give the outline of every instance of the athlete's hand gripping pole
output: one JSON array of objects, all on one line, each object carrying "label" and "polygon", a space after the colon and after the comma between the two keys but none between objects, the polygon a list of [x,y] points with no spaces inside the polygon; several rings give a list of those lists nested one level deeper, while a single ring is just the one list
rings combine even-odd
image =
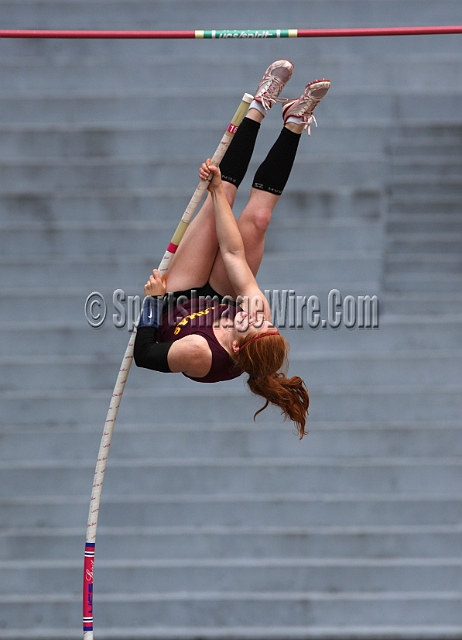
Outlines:
[{"label": "athlete's hand gripping pole", "polygon": [[[84,640],[93,640],[93,580],[96,531],[102,488],[110,444],[125,385],[133,359],[133,351],[139,317],[128,343],[116,381],[106,419],[97,459],[91,496],[87,528],[84,563],[83,592],[83,622]],[[159,266],[159,271],[163,276],[167,273],[171,259],[175,252],[207,188],[207,182],[201,181],[195,191],[185,211]],[[241,102],[215,152],[212,161],[214,165],[219,165],[235,133],[246,114],[253,97],[249,94],[244,94]]]}]

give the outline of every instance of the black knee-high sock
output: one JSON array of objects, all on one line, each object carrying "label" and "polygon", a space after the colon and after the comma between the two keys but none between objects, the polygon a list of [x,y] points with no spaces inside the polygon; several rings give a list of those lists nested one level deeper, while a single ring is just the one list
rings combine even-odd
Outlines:
[{"label": "black knee-high sock", "polygon": [[289,177],[295,158],[301,134],[295,133],[284,127],[281,132],[278,138],[269,152],[266,158],[257,170],[252,186],[257,189],[280,195],[283,191]]},{"label": "black knee-high sock", "polygon": [[220,164],[220,168],[223,180],[232,183],[238,188],[244,177],[250,162],[258,133],[260,128],[260,123],[248,118],[244,118],[228,148]]}]

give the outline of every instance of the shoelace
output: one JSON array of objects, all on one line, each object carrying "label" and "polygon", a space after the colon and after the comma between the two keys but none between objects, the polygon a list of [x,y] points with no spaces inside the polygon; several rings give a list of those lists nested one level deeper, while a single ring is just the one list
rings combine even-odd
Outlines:
[{"label": "shoelace", "polygon": [[[305,123],[304,130],[306,129],[307,131],[307,135],[311,137],[311,132],[310,128],[312,123],[314,122],[314,123],[317,128],[317,122],[315,117],[313,113],[309,117],[303,116],[301,121]],[[305,117],[307,118],[305,122]]]},{"label": "shoelace", "polygon": [[[315,117],[313,113],[303,113],[299,115],[293,113],[292,116],[300,118],[301,122],[305,125],[303,129],[307,131],[307,135],[311,137],[311,125],[314,121],[314,123],[317,128],[317,122]],[[313,111],[314,109],[320,101],[315,99],[311,98],[310,103],[311,110]]]},{"label": "shoelace", "polygon": [[280,99],[279,95],[284,87],[285,83],[276,76],[270,76],[271,82],[267,88],[260,96],[262,105],[265,110],[269,110],[276,102],[285,102],[289,99],[281,98]]}]

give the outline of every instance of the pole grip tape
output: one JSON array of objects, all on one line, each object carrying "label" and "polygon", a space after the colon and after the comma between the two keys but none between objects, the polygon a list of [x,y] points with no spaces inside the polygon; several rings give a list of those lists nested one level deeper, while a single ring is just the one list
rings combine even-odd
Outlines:
[{"label": "pole grip tape", "polygon": [[93,543],[86,542],[85,546],[84,565],[83,604],[83,629],[85,634],[92,633],[93,631],[93,584],[94,566],[95,544]]}]

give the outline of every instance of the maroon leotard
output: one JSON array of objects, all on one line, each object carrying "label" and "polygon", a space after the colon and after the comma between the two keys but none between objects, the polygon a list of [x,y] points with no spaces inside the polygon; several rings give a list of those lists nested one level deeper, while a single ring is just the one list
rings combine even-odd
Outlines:
[{"label": "maroon leotard", "polygon": [[201,378],[196,378],[189,376],[192,380],[203,383],[212,383],[238,378],[244,372],[235,363],[216,338],[213,329],[213,322],[224,315],[233,320],[239,308],[232,304],[222,303],[218,300],[208,299],[204,297],[197,297],[186,301],[171,312],[165,311],[163,315],[162,324],[158,331],[157,341],[162,342],[175,341],[189,335],[199,335],[205,338],[212,353],[212,363],[211,368],[207,375]]}]

